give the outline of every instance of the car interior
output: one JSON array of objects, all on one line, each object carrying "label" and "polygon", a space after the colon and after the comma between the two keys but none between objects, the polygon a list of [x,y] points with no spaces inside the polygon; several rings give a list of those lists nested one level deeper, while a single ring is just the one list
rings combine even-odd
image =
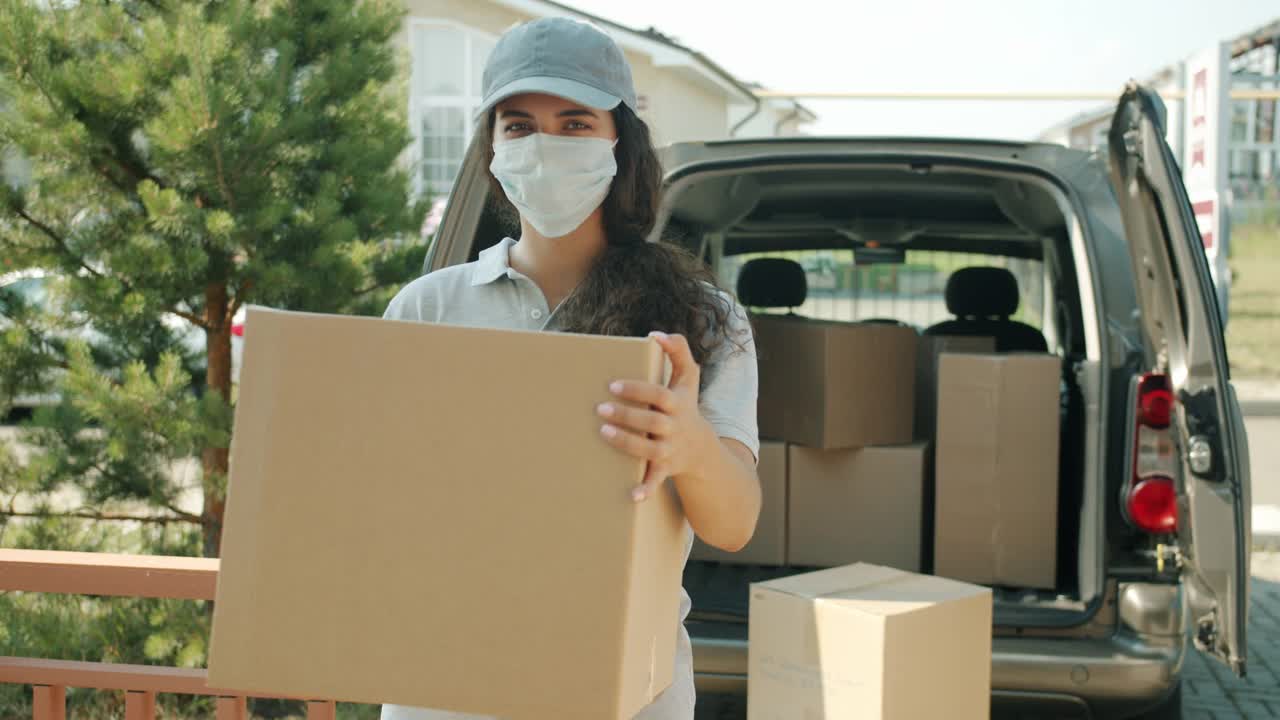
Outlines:
[{"label": "car interior", "polygon": [[[751,313],[788,315],[799,322],[890,323],[909,326],[922,335],[977,335],[995,338],[996,352],[1049,352],[1062,357],[1059,477],[1028,480],[1058,484],[1059,520],[1057,587],[1051,591],[996,587],[997,624],[1035,625],[1037,608],[1082,609],[1078,567],[1084,426],[1082,395],[1073,378],[1072,365],[1081,355],[1080,307],[1065,215],[1049,194],[1032,183],[980,173],[885,169],[768,168],[697,177],[685,187],[674,186],[666,201],[662,237],[700,254]],[[690,561],[684,582],[694,602],[690,622],[701,623],[697,632],[715,635],[717,623],[746,621],[749,584],[810,568],[749,566],[711,561]],[[932,544],[925,543],[924,569],[930,568]]]},{"label": "car interior", "polygon": [[[1096,589],[1081,586],[1095,538],[1081,533],[1084,470],[1091,462],[1085,447],[1085,401],[1073,367],[1085,358],[1081,299],[1069,233],[1069,216],[1052,193],[1033,180],[967,168],[899,166],[799,167],[776,166],[700,173],[673,184],[666,195],[652,239],[677,244],[702,258],[751,313],[787,315],[799,322],[889,323],[911,327],[919,334],[984,335],[995,338],[997,352],[1049,352],[1062,358],[1059,477],[1028,478],[1029,482],[1056,483],[1059,497],[1057,583],[1053,590],[995,587],[995,624],[1023,627],[1065,625],[1064,616],[1078,616],[1101,599]],[[747,619],[749,584],[812,569],[690,561],[683,581],[694,603],[689,626],[704,637],[737,637]],[[513,217],[490,206],[481,216],[470,258],[504,235],[518,234]],[[930,569],[931,544],[925,542],[922,569]]]}]

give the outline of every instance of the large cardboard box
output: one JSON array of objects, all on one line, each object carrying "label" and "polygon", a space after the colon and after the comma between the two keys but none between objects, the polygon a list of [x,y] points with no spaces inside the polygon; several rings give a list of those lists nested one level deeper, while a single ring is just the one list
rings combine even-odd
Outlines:
[{"label": "large cardboard box", "polygon": [[921,570],[923,494],[929,445],[918,443],[909,445],[841,450],[824,450],[790,446],[790,502],[788,561],[793,566],[835,566],[864,561],[914,572]]},{"label": "large cardboard box", "polygon": [[804,718],[856,718],[860,720],[919,720],[932,717],[953,720],[987,720],[990,716],[992,597],[988,588],[866,564],[856,564],[752,585],[750,603],[748,699],[748,720],[788,720]]},{"label": "large cardboard box", "polygon": [[911,328],[881,324],[856,324],[825,322],[759,314],[754,319],[760,385],[758,411],[761,436],[824,449],[903,444],[912,441],[917,334]]},{"label": "large cardboard box", "polygon": [[921,441],[932,441],[936,430],[936,419],[939,357],[944,353],[961,353],[974,354],[993,353],[995,349],[995,339],[988,336],[922,336],[919,341],[916,370],[914,439]]},{"label": "large cardboard box", "polygon": [[660,380],[665,359],[653,340],[461,328],[361,318],[282,313],[253,309],[248,319],[209,663],[209,685],[240,691],[441,708],[508,718],[630,718],[671,682],[678,625],[678,603],[687,528],[672,489],[638,505],[629,496],[645,468],[601,440],[595,406],[609,397],[608,384],[616,378]]},{"label": "large cardboard box", "polygon": [[1045,354],[979,355],[947,354],[941,356],[936,459],[936,493],[934,573],[981,584],[1050,589],[1055,585],[1059,479],[1059,393],[1062,359]]},{"label": "large cardboard box", "polygon": [[787,451],[785,443],[764,440],[761,444],[757,471],[762,491],[762,504],[754,535],[747,545],[737,552],[731,553],[712,547],[695,538],[689,559],[713,561],[735,564],[783,565],[786,561],[787,523]]}]

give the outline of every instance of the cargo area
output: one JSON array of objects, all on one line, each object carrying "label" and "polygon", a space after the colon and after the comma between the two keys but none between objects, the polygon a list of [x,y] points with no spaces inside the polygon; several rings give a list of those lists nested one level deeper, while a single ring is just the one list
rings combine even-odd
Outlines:
[{"label": "cargo area", "polygon": [[904,158],[875,164],[754,165],[745,169],[707,167],[672,184],[663,233],[698,251],[752,314],[760,366],[761,476],[765,506],[755,539],[739,553],[727,554],[697,543],[683,578],[693,604],[688,625],[696,647],[710,648],[696,664],[700,673],[733,672],[732,662],[721,669],[715,648],[745,639],[749,584],[845,563],[868,562],[987,585],[995,596],[994,624],[1016,629],[1078,625],[1096,606],[1102,592],[1092,573],[1100,535],[1087,507],[1086,488],[1095,483],[1097,415],[1101,393],[1089,374],[1090,282],[1067,200],[1040,176]]}]

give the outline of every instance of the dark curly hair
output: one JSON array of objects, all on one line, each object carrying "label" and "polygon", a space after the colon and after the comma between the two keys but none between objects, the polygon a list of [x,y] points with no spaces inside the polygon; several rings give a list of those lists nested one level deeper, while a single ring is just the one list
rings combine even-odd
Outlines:
[{"label": "dark curly hair", "polygon": [[[603,335],[642,337],[655,330],[686,336],[695,361],[702,366],[723,343],[741,344],[728,337],[728,318],[733,309],[731,297],[721,290],[713,273],[697,256],[670,242],[648,242],[661,197],[662,171],[648,126],[629,108],[622,104],[612,111],[619,137],[615,150],[618,171],[602,207],[607,246],[585,278],[557,311],[563,331]],[[499,211],[510,220],[518,217],[497,180],[490,174],[490,196],[497,201]],[[481,128],[492,139],[496,113],[491,110]],[[486,168],[492,160],[492,143],[487,143]]]}]

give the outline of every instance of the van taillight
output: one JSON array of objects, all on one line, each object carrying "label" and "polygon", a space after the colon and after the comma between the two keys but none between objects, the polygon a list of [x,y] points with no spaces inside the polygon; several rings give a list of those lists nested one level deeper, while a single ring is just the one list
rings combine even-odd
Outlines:
[{"label": "van taillight", "polygon": [[1168,385],[1168,377],[1163,375],[1146,375],[1140,382],[1138,390],[1138,423],[1151,428],[1164,429],[1170,425],[1173,408],[1173,395]]},{"label": "van taillight", "polygon": [[1133,525],[1148,533],[1163,534],[1177,532],[1177,496],[1173,478],[1174,474],[1175,452],[1170,428],[1174,410],[1174,397],[1167,375],[1147,373],[1138,383],[1136,400],[1132,475],[1124,497],[1125,514]]},{"label": "van taillight", "polygon": [[1137,527],[1149,533],[1173,533],[1176,529],[1176,493],[1171,479],[1157,476],[1137,481],[1130,490],[1127,503],[1128,515]]}]

